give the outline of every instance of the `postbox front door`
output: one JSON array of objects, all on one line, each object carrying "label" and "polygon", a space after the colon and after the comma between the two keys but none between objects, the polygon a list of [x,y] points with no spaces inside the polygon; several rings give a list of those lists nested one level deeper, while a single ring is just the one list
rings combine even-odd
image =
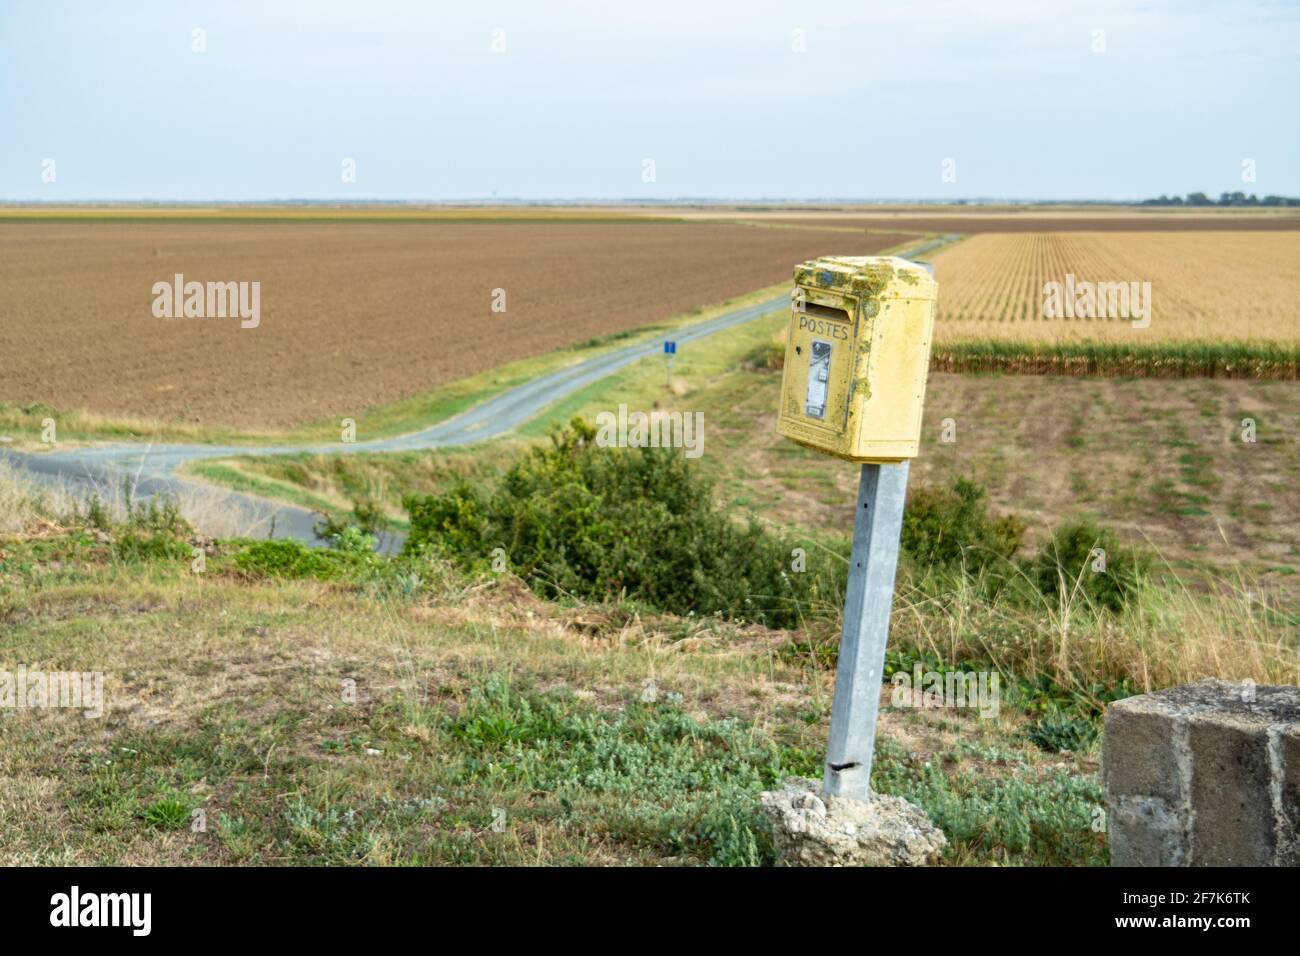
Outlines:
[{"label": "postbox front door", "polygon": [[842,435],[847,423],[848,388],[855,359],[854,330],[856,302],[845,301],[834,307],[800,300],[795,303],[790,326],[791,350],[794,360],[786,366],[788,405],[786,415],[795,417],[803,424],[831,435]]}]

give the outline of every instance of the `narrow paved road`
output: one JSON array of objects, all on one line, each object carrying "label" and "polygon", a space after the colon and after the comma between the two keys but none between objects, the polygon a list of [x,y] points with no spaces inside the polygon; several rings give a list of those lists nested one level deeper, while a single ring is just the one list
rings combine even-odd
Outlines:
[{"label": "narrow paved road", "polygon": [[[218,506],[238,524],[265,524],[272,535],[318,544],[313,513],[237,492],[211,489],[179,477],[175,472],[183,462],[245,455],[336,454],[434,449],[480,442],[509,433],[557,401],[641,359],[662,351],[662,341],[657,340],[627,346],[580,362],[505,391],[448,420],[410,434],[364,442],[281,446],[118,443],[58,452],[28,454],[0,448],[0,458],[27,471],[38,481],[84,492],[118,488],[125,478],[139,501],[160,495],[182,500],[220,495]],[[679,343],[693,341],[788,307],[790,297],[783,295],[674,331],[673,338]],[[913,258],[957,239],[953,234],[915,246],[898,255]],[[387,542],[385,551],[400,546],[400,538]]]}]

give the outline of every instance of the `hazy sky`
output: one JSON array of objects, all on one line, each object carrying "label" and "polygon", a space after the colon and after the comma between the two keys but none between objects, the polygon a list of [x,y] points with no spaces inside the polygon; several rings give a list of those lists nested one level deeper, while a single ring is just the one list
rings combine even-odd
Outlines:
[{"label": "hazy sky", "polygon": [[[1102,2],[905,0],[853,3],[609,0],[499,3],[356,0],[308,3],[242,2],[0,0],[0,199],[536,198],[628,197],[1135,198],[1194,190],[1300,194],[1300,4],[1296,2]],[[1254,160],[1256,182],[1241,181],[1245,159]],[[343,180],[344,159],[355,160],[355,183]],[[954,159],[955,182],[943,181],[944,159]],[[206,52],[195,52],[195,29],[205,30]]]}]

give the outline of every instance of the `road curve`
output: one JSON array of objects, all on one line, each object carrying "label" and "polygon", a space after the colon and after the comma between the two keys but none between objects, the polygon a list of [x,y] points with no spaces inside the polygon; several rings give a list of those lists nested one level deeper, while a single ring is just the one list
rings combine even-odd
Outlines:
[{"label": "road curve", "polygon": [[[582,361],[504,391],[450,419],[410,434],[369,441],[320,445],[236,445],[115,443],[57,452],[31,454],[0,448],[0,459],[24,470],[41,483],[61,485],[75,492],[117,488],[126,479],[137,501],[159,496],[178,499],[219,496],[219,507],[241,524],[265,523],[271,536],[322,544],[315,532],[316,519],[312,512],[237,492],[203,486],[176,475],[179,466],[188,461],[234,457],[242,455],[325,454],[426,450],[471,444],[508,434],[549,406],[584,387],[661,350],[661,339],[626,346]],[[782,295],[674,331],[671,336],[679,343],[693,341],[788,307],[790,297]],[[925,242],[898,254],[903,257],[916,257],[957,239],[955,234]],[[386,541],[383,550],[400,548],[399,537]]]}]

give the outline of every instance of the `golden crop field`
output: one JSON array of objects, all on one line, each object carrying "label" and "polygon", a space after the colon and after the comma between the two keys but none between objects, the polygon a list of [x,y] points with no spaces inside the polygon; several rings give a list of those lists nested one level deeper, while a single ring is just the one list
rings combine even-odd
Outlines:
[{"label": "golden crop field", "polygon": [[[1300,344],[1300,231],[1254,232],[1236,231],[1160,232],[985,233],[972,236],[934,256],[940,288],[935,338],[938,344],[993,340],[1046,346],[1086,343],[1132,347],[1216,343],[1291,347]],[[1043,292],[1047,282],[1061,283],[1064,298],[1071,280],[1078,295],[1082,283],[1124,283],[1135,295],[1131,305],[1136,311],[1149,288],[1150,319],[1127,317],[1046,316],[1045,305],[1055,304]]]}]

